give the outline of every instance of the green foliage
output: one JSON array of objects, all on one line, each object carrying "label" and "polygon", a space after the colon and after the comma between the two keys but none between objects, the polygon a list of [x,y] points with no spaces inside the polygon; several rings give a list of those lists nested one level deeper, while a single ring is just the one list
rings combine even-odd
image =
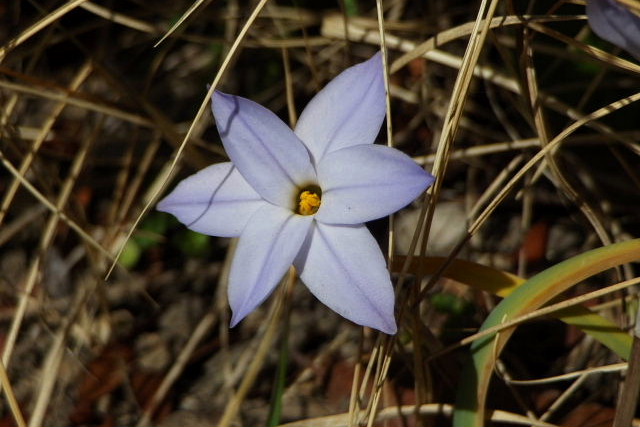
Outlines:
[{"label": "green foliage", "polygon": [[[479,331],[485,331],[532,312],[551,301],[564,291],[599,273],[623,264],[640,260],[640,239],[637,239],[614,244],[589,251],[573,257],[554,266],[536,275],[519,287],[494,308]],[[490,381],[493,375],[496,361],[509,338],[513,334],[514,328],[506,328],[501,331],[475,340],[471,346],[472,360],[465,366],[462,377],[466,379],[460,384],[454,416],[454,426],[459,427],[476,426],[481,427],[484,423],[486,407],[485,407]],[[631,352],[631,340],[619,343],[623,346],[619,351],[621,357],[628,357]],[[582,318],[582,314],[578,313],[576,318]],[[614,349],[619,347],[614,345]]]},{"label": "green foliage", "polygon": [[119,260],[120,264],[129,269],[134,268],[139,263],[144,252],[165,240],[164,235],[167,230],[170,223],[170,219],[167,215],[157,212],[151,212],[145,219],[140,226],[128,241]]},{"label": "green foliage", "polygon": [[132,268],[136,267],[144,255],[145,252],[161,243],[165,242],[168,231],[175,228],[179,230],[176,234],[172,236],[167,244],[176,248],[186,257],[205,257],[209,255],[211,251],[211,237],[206,235],[194,232],[179,226],[177,221],[169,215],[159,212],[152,212],[145,219],[131,238],[127,243],[120,259],[120,263],[127,268]]},{"label": "green foliage", "polygon": [[191,231],[186,228],[180,232],[173,241],[177,248],[187,257],[206,257],[210,252],[210,245],[211,237],[209,236]]},{"label": "green foliage", "polygon": [[474,312],[474,306],[469,301],[449,293],[441,293],[431,296],[431,302],[436,310],[456,317],[468,315]]}]

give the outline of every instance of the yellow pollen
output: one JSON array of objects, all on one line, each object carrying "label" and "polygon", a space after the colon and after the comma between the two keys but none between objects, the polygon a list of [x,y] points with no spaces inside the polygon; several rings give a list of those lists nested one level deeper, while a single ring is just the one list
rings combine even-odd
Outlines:
[{"label": "yellow pollen", "polygon": [[321,201],[320,197],[315,193],[306,190],[301,193],[299,197],[298,210],[298,214],[303,215],[312,215],[316,213],[320,207]]}]

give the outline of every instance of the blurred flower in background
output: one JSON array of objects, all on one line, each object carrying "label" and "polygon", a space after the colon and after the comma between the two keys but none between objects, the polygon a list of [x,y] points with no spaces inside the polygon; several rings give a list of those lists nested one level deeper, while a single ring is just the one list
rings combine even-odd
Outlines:
[{"label": "blurred flower in background", "polygon": [[633,9],[624,4],[615,0],[588,0],[586,8],[589,23],[594,32],[602,38],[624,49],[640,60],[640,17],[638,14],[640,11],[640,2],[635,9]]}]

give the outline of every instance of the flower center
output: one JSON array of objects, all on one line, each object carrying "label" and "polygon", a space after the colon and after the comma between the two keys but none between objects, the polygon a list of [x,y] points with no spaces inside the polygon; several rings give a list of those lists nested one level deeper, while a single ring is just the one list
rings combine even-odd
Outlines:
[{"label": "flower center", "polygon": [[321,198],[319,194],[320,192],[316,192],[312,190],[304,190],[299,194],[298,199],[297,213],[301,215],[311,215],[315,214],[318,210],[321,204]]}]

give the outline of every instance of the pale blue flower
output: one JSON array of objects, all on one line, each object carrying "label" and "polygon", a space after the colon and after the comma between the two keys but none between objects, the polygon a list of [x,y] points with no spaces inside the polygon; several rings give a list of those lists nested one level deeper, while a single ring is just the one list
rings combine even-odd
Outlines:
[{"label": "pale blue flower", "polygon": [[388,215],[407,205],[435,180],[409,157],[398,150],[373,144],[385,116],[385,96],[381,55],[377,54],[369,60],[345,70],[312,99],[302,114],[294,131],[269,110],[247,99],[218,92],[213,94],[212,107],[222,142],[232,162],[215,164],[180,182],[173,192],[158,204],[158,209],[173,214],[190,229],[209,235],[239,238],[229,277],[228,297],[233,312],[231,327],[235,325],[267,298],[292,264],[296,267],[300,278],[317,298],[336,312],[353,322],[391,334],[397,331],[394,315],[394,293],[383,255],[377,243],[363,223]]},{"label": "pale blue flower", "polygon": [[640,17],[635,14],[627,7],[614,0],[588,0],[586,8],[589,24],[595,33],[600,37],[624,49],[640,60]]}]

